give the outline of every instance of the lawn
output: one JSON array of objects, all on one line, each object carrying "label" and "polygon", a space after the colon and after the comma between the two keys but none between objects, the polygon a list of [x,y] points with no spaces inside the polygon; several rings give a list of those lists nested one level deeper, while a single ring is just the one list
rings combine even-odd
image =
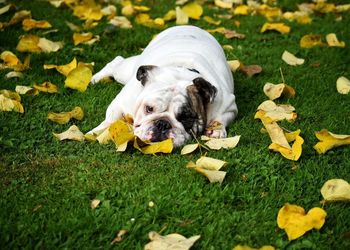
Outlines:
[{"label": "lawn", "polygon": [[[44,35],[45,30],[23,31],[21,23],[0,30],[0,53],[9,49],[23,61],[26,55],[15,50],[20,36],[27,33],[38,35],[54,41],[64,41],[64,46],[59,52],[31,54],[30,68],[23,72],[24,78],[4,78],[9,70],[0,71],[0,89],[14,90],[16,85],[31,85],[49,80],[59,86],[59,94],[41,93],[37,96],[21,96],[25,113],[0,112],[0,249],[110,249],[141,249],[149,242],[148,233],[154,230],[164,235],[176,232],[185,236],[202,235],[191,249],[231,249],[240,243],[259,248],[264,245],[271,245],[279,249],[350,249],[350,214],[349,203],[341,202],[322,204],[321,188],[328,179],[340,178],[350,182],[350,147],[335,148],[320,156],[313,148],[318,141],[314,133],[324,128],[338,134],[350,134],[350,95],[340,95],[336,89],[336,81],[341,75],[350,79],[350,13],[313,13],[311,25],[280,20],[292,28],[289,34],[274,32],[260,33],[260,29],[267,20],[262,15],[236,16],[231,19],[223,19],[220,26],[245,34],[245,39],[227,39],[221,34],[213,34],[222,45],[231,45],[234,50],[224,50],[228,60],[238,59],[248,65],[255,64],[262,66],[263,72],[250,78],[241,72],[234,73],[236,97],[240,115],[228,128],[229,136],[242,135],[237,147],[229,150],[209,151],[206,155],[229,162],[224,183],[209,183],[205,177],[186,168],[187,162],[197,160],[204,151],[182,156],[178,148],[168,155],[161,154],[150,156],[130,148],[125,153],[116,153],[114,144],[101,145],[96,142],[57,141],[51,132],[63,132],[75,123],[85,133],[104,120],[105,109],[122,87],[119,83],[103,83],[90,86],[84,93],[64,88],[65,77],[53,70],[43,70],[43,64],[66,64],[76,57],[78,61],[95,62],[94,73],[117,55],[126,57],[138,54],[160,30],[139,25],[131,18],[133,29],[112,29],[105,16],[90,32],[100,35],[100,41],[93,44],[73,46],[72,32],[64,21],[80,25],[84,24],[66,7],[56,8],[42,0],[23,1],[13,0],[19,10],[30,10],[35,20],[48,20],[56,31]],[[271,142],[268,135],[261,133],[262,123],[253,118],[258,105],[267,99],[262,90],[265,82],[282,83],[281,71],[286,82],[296,90],[296,98],[279,100],[278,103],[289,103],[295,107],[298,117],[294,122],[279,122],[281,126],[291,131],[299,129],[304,140],[302,155],[298,161],[290,161],[267,148]],[[304,207],[306,211],[314,207],[323,207],[327,214],[323,229],[310,231],[297,240],[289,241],[285,231],[278,228],[276,220],[278,211],[286,202]],[[300,38],[307,34],[320,34],[324,40],[328,33],[335,33],[340,40],[346,43],[345,48],[322,46],[306,49],[299,46]],[[86,112],[83,121],[74,120],[63,126],[47,120],[48,112],[68,111],[79,105]],[[151,7],[151,17],[158,17],[175,8],[175,1],[146,0],[134,2]],[[284,49],[304,59],[305,63],[297,67],[289,66],[280,59]],[[204,1],[204,15],[229,14],[229,10],[213,8],[212,1]],[[277,1],[282,11],[296,11],[301,0],[291,1]],[[120,243],[110,244],[120,229],[129,231]],[[201,19],[189,23],[206,29],[217,28]],[[12,10],[0,16],[0,22],[8,21],[16,11]],[[91,209],[90,204],[94,198],[102,201],[96,209]],[[328,1],[343,5],[349,1]],[[169,21],[166,26],[174,26],[176,21]],[[116,3],[119,15],[122,7]],[[241,22],[237,28],[233,20]],[[151,200],[155,206],[148,206]]]}]

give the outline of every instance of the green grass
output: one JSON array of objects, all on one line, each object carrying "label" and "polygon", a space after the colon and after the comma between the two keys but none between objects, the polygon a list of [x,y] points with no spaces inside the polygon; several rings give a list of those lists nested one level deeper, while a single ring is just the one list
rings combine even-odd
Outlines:
[{"label": "green grass", "polygon": [[[0,249],[52,249],[56,248],[95,249],[99,248],[140,249],[148,242],[148,231],[159,231],[165,234],[176,232],[189,236],[200,234],[201,238],[192,249],[230,249],[239,243],[257,247],[272,245],[279,249],[349,249],[350,213],[348,202],[327,204],[324,208],[328,213],[326,223],[320,231],[313,230],[295,241],[289,242],[285,232],[277,228],[276,219],[278,211],[286,202],[302,206],[307,210],[320,205],[321,198],[320,189],[327,179],[340,178],[350,181],[350,147],[337,148],[324,155],[318,155],[312,146],[317,142],[314,132],[326,128],[335,133],[350,134],[350,96],[337,94],[335,83],[339,76],[350,78],[350,13],[342,13],[342,21],[335,22],[336,14],[315,14],[311,25],[302,25],[286,22],[292,29],[291,34],[283,35],[273,32],[262,34],[258,32],[266,20],[261,16],[236,17],[241,23],[241,28],[234,28],[232,20],[225,20],[222,25],[247,35],[245,40],[228,40],[219,34],[214,34],[221,44],[229,44],[234,47],[234,51],[226,51],[227,59],[238,59],[248,64],[258,64],[264,68],[260,75],[249,78],[240,73],[234,74],[239,117],[229,127],[229,135],[242,135],[238,148],[231,150],[209,151],[208,156],[228,161],[227,176],[222,185],[209,183],[204,177],[185,168],[187,162],[201,157],[199,152],[188,156],[181,156],[178,149],[170,155],[147,156],[131,149],[124,153],[116,153],[114,146],[88,142],[59,142],[53,138],[52,133],[64,131],[74,123],[85,133],[103,121],[106,108],[121,88],[119,84],[99,84],[89,87],[85,94],[63,88],[65,78],[53,70],[48,71],[41,68],[44,63],[66,64],[75,56],[80,61],[95,62],[95,73],[117,55],[128,56],[138,54],[158,31],[134,24],[134,29],[106,33],[107,21],[103,20],[92,32],[101,36],[101,41],[91,46],[82,45],[83,52],[73,51],[72,33],[65,24],[65,20],[81,24],[68,8],[56,9],[44,1],[12,1],[21,9],[30,9],[35,20],[47,19],[60,32],[44,35],[53,41],[63,40],[66,46],[58,53],[31,55],[31,69],[26,71],[23,79],[3,79],[7,71],[0,71],[0,89],[14,89],[16,85],[29,85],[49,80],[60,86],[60,94],[41,94],[35,97],[23,96],[24,114],[9,112],[0,112]],[[267,98],[261,89],[266,82],[280,83],[281,79],[279,68],[283,70],[284,77],[287,83],[296,89],[297,94],[294,99],[282,100],[296,107],[298,118],[294,123],[281,122],[282,126],[291,130],[301,128],[304,141],[302,158],[297,162],[292,162],[267,149],[271,139],[260,133],[261,123],[254,119],[255,108]],[[298,42],[303,35],[311,33],[325,35],[332,32],[348,44],[345,49],[321,47],[309,49],[301,49]],[[86,114],[84,120],[63,125],[54,124],[47,120],[47,112],[52,111],[68,111],[77,105],[81,106]],[[0,51],[11,50],[23,60],[26,55],[15,51],[19,36],[25,33],[19,24],[0,32]],[[171,1],[144,1],[144,5],[153,6],[151,16],[161,16],[174,6]],[[286,65],[280,58],[285,49],[307,60],[304,65],[296,67]],[[120,228],[130,231],[121,244],[109,245]],[[280,1],[284,10],[295,10],[297,1]],[[103,201],[95,211],[90,208],[90,201],[96,197]],[[211,9],[206,5],[204,14],[223,13],[228,11]],[[190,22],[204,28],[214,28],[201,20]],[[7,21],[14,12],[0,16],[0,21]],[[37,30],[29,33],[41,35],[43,31]],[[155,207],[148,207],[149,201],[154,201]]]}]

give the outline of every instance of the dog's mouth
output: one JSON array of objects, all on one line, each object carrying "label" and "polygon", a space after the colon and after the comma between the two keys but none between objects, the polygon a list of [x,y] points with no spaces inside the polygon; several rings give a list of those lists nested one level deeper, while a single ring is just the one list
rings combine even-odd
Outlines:
[{"label": "dog's mouth", "polygon": [[158,120],[152,121],[152,123],[146,129],[146,130],[141,128],[143,127],[147,127],[148,126],[143,126],[140,124],[136,124],[134,125],[134,129],[135,135],[137,135],[140,139],[145,140],[152,142],[158,142],[163,141],[169,138],[174,138],[173,127],[173,126],[170,121],[169,121],[165,119],[160,119]]}]

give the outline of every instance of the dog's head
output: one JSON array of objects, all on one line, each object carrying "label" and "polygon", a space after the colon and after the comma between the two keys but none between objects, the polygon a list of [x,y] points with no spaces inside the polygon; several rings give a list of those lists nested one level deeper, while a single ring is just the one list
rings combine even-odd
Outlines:
[{"label": "dog's head", "polygon": [[161,67],[148,65],[139,67],[136,77],[140,82],[144,88],[137,100],[134,125],[134,131],[137,136],[144,140],[149,140],[153,142],[161,141],[172,137],[175,146],[180,146],[193,135],[197,135],[202,134],[206,126],[207,114],[207,105],[214,100],[217,90],[214,86],[200,76],[200,74],[195,70],[178,67]]}]

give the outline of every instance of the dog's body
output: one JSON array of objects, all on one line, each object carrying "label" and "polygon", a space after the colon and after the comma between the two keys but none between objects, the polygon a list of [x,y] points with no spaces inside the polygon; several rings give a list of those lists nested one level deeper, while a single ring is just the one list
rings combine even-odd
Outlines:
[{"label": "dog's body", "polygon": [[119,56],[109,63],[99,72],[93,76],[91,83],[95,83],[106,77],[112,77],[117,81],[125,85],[109,106],[107,110],[105,121],[88,133],[95,133],[106,128],[126,114],[131,114],[134,119],[134,133],[143,140],[158,141],[173,137],[174,146],[180,146],[194,134],[198,135],[216,123],[222,124],[221,128],[213,130],[206,130],[206,134],[212,137],[226,137],[225,127],[234,119],[237,113],[237,108],[233,91],[233,79],[222,48],[210,34],[196,27],[190,26],[178,26],[166,30],[159,34],[145,49],[142,54],[124,59]]}]

